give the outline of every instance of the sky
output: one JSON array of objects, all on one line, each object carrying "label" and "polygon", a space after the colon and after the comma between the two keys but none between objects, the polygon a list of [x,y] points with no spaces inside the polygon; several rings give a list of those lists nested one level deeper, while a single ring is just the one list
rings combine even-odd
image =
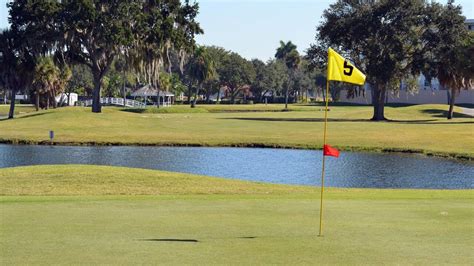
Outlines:
[{"label": "sky", "polygon": [[[304,52],[314,40],[316,27],[320,21],[323,11],[336,0],[198,0],[200,7],[200,13],[197,19],[200,23],[205,33],[196,38],[199,44],[220,46],[224,48],[238,53],[248,59],[258,58],[265,61],[273,57],[280,41],[291,41],[296,44],[300,53]],[[458,0],[454,2],[463,6],[463,15],[474,20],[474,0]],[[0,28],[8,28],[8,12],[6,6],[7,0],[0,0]],[[446,3],[446,0],[440,0],[441,3]]]}]

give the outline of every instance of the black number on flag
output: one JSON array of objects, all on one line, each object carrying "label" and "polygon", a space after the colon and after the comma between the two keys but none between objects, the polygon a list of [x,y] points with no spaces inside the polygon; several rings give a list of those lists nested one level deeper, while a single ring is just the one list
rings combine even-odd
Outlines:
[{"label": "black number on flag", "polygon": [[[345,60],[344,63],[344,74],[348,76],[351,76],[353,72],[354,67],[349,65],[347,60]],[[347,69],[349,70],[346,70]]]}]

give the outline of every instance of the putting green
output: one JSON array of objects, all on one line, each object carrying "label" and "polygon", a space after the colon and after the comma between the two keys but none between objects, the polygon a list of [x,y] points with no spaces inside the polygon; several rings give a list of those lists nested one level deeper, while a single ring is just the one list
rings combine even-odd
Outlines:
[{"label": "putting green", "polygon": [[[261,184],[174,173],[128,168],[71,165],[73,166],[41,166],[0,169],[0,222],[0,261],[2,265],[21,264],[258,264],[473,264],[473,190],[382,190],[360,189],[329,189],[325,203],[325,237],[317,237],[319,206],[318,188]],[[82,175],[83,187],[74,179]],[[104,184],[110,184],[110,190],[102,190]],[[137,185],[130,191],[131,182]]]}]

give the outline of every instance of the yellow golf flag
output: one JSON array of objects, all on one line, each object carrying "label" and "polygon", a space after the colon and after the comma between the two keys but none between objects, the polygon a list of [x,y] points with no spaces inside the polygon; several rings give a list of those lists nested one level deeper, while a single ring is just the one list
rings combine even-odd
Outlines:
[{"label": "yellow golf flag", "polygon": [[351,64],[348,60],[344,58],[332,49],[332,48],[328,48],[328,68],[327,72],[328,80],[340,81],[354,84],[359,85],[364,85],[366,77],[361,71]]}]

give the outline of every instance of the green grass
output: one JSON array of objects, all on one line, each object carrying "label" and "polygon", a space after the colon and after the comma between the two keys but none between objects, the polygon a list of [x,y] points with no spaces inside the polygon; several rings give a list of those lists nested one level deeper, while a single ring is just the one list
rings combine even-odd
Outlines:
[{"label": "green grass", "polygon": [[[104,108],[102,114],[92,114],[89,108],[74,107],[43,111],[20,115],[17,119],[0,121],[0,142],[13,143],[48,143],[49,130],[55,130],[55,142],[65,144],[132,145],[172,145],[239,146],[306,148],[316,149],[322,146],[324,108],[318,106],[290,105],[290,112],[275,112],[282,109],[284,105],[237,105],[233,106],[215,105],[205,105],[194,109],[184,106],[176,106],[169,109],[170,113],[153,113],[153,108],[141,113],[125,112],[120,108]],[[443,113],[448,107],[444,105],[421,105],[404,107],[386,107],[386,115],[392,122],[373,122],[368,120],[372,113],[372,108],[367,106],[334,106],[329,113],[328,141],[331,145],[347,150],[396,151],[414,152],[452,157],[474,158],[474,149],[473,118],[465,116],[449,121],[443,117]]]},{"label": "green grass", "polygon": [[214,194],[266,194],[314,192],[314,190],[301,186],[290,187],[226,179],[219,179],[211,177],[133,168],[98,166],[76,165],[59,165],[57,166],[36,166],[0,169],[0,195],[8,196],[25,195],[53,196],[58,195],[74,196],[107,195],[193,195],[201,194],[203,195]]},{"label": "green grass", "polygon": [[[263,184],[157,171],[114,167],[70,165],[66,166],[38,166],[0,169],[0,223],[0,265],[32,264],[171,264],[175,265],[232,264],[312,264],[419,264],[423,265],[444,264],[473,264],[473,190],[385,190],[363,189],[328,189],[326,195],[324,237],[317,237],[319,205],[319,193],[317,188]],[[170,239],[195,240],[199,242],[177,242]]]}]

